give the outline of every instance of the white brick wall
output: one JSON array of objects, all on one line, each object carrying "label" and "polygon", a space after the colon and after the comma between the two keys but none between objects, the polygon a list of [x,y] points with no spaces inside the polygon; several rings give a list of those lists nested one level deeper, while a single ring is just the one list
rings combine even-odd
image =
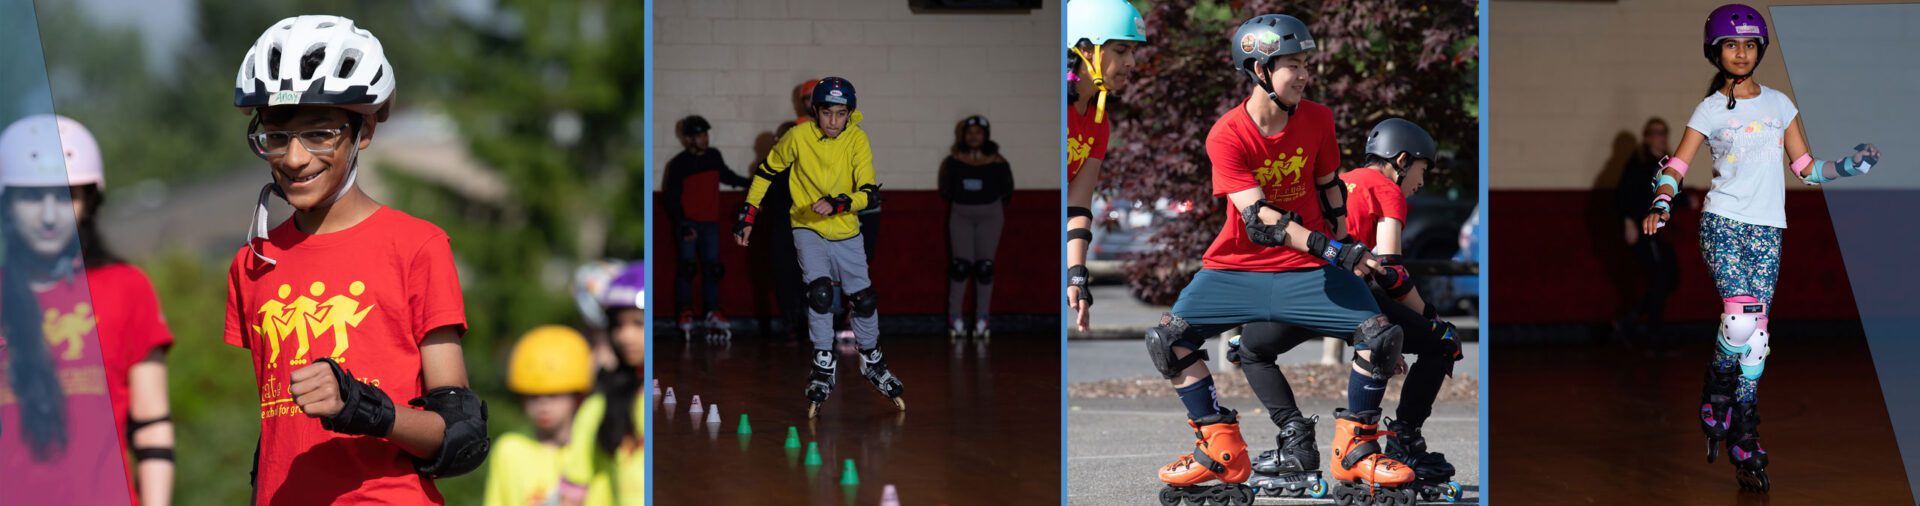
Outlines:
[{"label": "white brick wall", "polygon": [[[1489,188],[1499,190],[1611,188],[1615,181],[1596,181],[1610,156],[1616,136],[1626,131],[1636,138],[1648,117],[1662,116],[1675,132],[1671,140],[1676,145],[1694,107],[1702,99],[1714,70],[1700,52],[1706,15],[1727,0],[1622,0],[1604,3],[1495,1],[1488,11],[1489,22],[1487,66],[1489,73]],[[1779,40],[1769,50],[1755,77],[1762,84],[1793,96],[1781,51],[1791,40]],[[1710,157],[1703,148],[1691,164],[1710,173]],[[1686,187],[1705,189],[1711,177],[1689,177]],[[1753,4],[1769,17],[1770,33],[1779,34],[1766,5]],[[1796,0],[1795,4],[1847,3],[1833,0]],[[1788,189],[1801,189],[1803,185],[1789,184]]]},{"label": "white brick wall", "polygon": [[702,114],[714,124],[712,143],[738,172],[749,170],[754,139],[793,117],[787,97],[800,82],[830,74],[846,77],[857,87],[881,182],[889,189],[934,189],[939,163],[952,142],[953,125],[970,114],[986,114],[994,123],[995,139],[1014,168],[1017,188],[1058,189],[1061,138],[1059,69],[1059,1],[1026,15],[912,14],[906,0],[657,0],[655,5],[654,168],[659,172],[680,147],[671,130],[678,119],[690,114]]}]

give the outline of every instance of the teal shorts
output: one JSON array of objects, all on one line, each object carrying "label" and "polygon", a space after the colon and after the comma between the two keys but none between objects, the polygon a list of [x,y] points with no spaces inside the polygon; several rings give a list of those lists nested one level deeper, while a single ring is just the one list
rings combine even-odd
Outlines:
[{"label": "teal shorts", "polygon": [[1170,313],[1185,320],[1196,335],[1203,339],[1244,324],[1256,322],[1279,322],[1350,340],[1356,329],[1366,320],[1382,313],[1365,282],[1351,273],[1329,266],[1314,269],[1280,272],[1257,272],[1202,269],[1183,290]]}]

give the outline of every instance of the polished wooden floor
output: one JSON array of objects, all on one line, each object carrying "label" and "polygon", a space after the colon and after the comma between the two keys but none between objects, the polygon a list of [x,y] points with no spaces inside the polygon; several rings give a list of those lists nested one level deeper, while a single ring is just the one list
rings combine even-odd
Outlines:
[{"label": "polished wooden floor", "polygon": [[[840,346],[838,387],[815,421],[808,422],[803,391],[809,368],[808,348],[736,338],[730,347],[665,337],[656,341],[652,352],[660,388],[674,387],[677,406],[654,405],[652,438],[655,500],[662,504],[879,504],[884,485],[895,485],[902,504],[1058,504],[1060,500],[1060,362],[1058,336],[996,336],[988,346],[950,345],[945,336],[882,336],[882,348],[894,373],[904,382],[907,411],[899,411],[858,374],[859,359],[850,346]],[[694,393],[706,404],[718,403],[722,421],[716,427],[688,413]],[[846,459],[855,461],[859,485],[841,486]],[[823,464],[805,465],[804,445],[817,442]],[[783,445],[789,427],[797,427],[803,448],[790,450]],[[747,413],[753,434],[740,437],[737,428],[741,413]]]},{"label": "polished wooden floor", "polygon": [[1867,346],[1862,338],[1776,334],[1759,393],[1762,443],[1771,455],[1769,495],[1740,491],[1724,451],[1716,463],[1708,464],[1696,414],[1704,371],[1710,358],[1712,336],[1707,334],[1662,352],[1611,345],[1553,345],[1497,346],[1489,354],[1489,499],[1501,504],[1914,504]]}]

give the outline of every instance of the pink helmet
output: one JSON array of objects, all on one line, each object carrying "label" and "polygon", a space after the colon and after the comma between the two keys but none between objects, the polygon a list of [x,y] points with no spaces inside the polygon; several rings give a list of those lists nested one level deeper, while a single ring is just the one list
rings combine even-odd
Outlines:
[{"label": "pink helmet", "polygon": [[97,142],[88,130],[78,122],[67,117],[50,114],[40,114],[26,117],[15,122],[0,133],[0,185],[14,187],[52,187],[90,185],[105,186],[102,158]]}]

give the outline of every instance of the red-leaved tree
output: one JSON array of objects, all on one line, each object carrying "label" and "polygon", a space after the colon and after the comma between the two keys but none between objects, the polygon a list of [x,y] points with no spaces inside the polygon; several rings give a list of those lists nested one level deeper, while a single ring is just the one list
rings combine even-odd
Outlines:
[{"label": "red-leaved tree", "polygon": [[[1170,304],[1191,278],[1192,267],[1223,227],[1225,201],[1213,197],[1205,138],[1213,123],[1257,88],[1229,63],[1231,35],[1242,21],[1262,13],[1290,14],[1307,22],[1320,48],[1309,56],[1312,75],[1306,98],[1331,107],[1345,167],[1362,162],[1366,131],[1379,120],[1396,115],[1416,122],[1434,135],[1442,152],[1454,154],[1438,168],[1442,183],[1470,190],[1477,187],[1478,103],[1477,1],[1407,2],[1398,0],[1302,1],[1247,0],[1243,1],[1155,0],[1145,10],[1147,43],[1137,52],[1141,64],[1112,99],[1114,140],[1104,164],[1100,191],[1108,200],[1192,200],[1191,219],[1167,220],[1152,238],[1155,250],[1132,257],[1124,269],[1134,296],[1151,303]],[[1469,198],[1478,192],[1462,191]]]}]

